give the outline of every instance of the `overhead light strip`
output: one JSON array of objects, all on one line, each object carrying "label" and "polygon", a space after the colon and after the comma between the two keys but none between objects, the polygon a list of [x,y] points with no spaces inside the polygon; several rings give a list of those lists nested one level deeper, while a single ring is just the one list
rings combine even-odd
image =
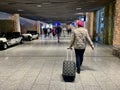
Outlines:
[{"label": "overhead light strip", "polygon": [[80,8],[76,8],[76,10],[81,10],[83,8],[78,7]]}]

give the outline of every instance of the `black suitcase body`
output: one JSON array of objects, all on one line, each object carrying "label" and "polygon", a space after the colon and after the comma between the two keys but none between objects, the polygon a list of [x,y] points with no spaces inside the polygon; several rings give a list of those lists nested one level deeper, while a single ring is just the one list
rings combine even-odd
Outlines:
[{"label": "black suitcase body", "polygon": [[66,81],[71,82],[75,80],[76,72],[76,65],[74,61],[70,60],[64,60],[63,63],[63,67],[62,74],[64,81],[65,81],[68,82]]}]

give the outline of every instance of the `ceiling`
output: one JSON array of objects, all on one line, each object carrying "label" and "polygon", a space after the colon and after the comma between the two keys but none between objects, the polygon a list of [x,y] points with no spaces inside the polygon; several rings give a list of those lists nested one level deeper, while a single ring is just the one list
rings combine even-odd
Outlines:
[{"label": "ceiling", "polygon": [[78,13],[85,12],[83,13],[88,12],[89,12],[97,10],[105,6],[106,5],[107,5],[111,2],[116,1],[114,0],[0,0],[0,11],[9,13],[13,14],[15,13],[19,13],[20,15],[20,16],[36,20],[39,20],[47,22],[53,22],[57,21],[66,22],[70,22],[76,19],[78,19],[79,14],[76,13]]}]

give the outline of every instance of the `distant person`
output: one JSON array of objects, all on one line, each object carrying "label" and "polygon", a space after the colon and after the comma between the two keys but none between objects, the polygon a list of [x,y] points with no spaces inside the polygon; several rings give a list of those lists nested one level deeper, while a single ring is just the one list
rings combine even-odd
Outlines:
[{"label": "distant person", "polygon": [[67,30],[65,26],[62,28],[63,34],[64,38],[65,37],[65,33]]},{"label": "distant person", "polygon": [[70,36],[72,31],[70,26],[70,24],[67,29],[68,36],[69,34]]},{"label": "distant person", "polygon": [[53,38],[56,34],[55,27],[53,27],[52,30]]},{"label": "distant person", "polygon": [[51,32],[51,28],[49,28],[47,29],[48,37],[49,37]]},{"label": "distant person", "polygon": [[45,36],[46,38],[47,36],[47,32],[48,32],[46,27],[44,28],[43,29]]},{"label": "distant person", "polygon": [[60,37],[62,30],[63,29],[59,26],[57,26],[56,29],[56,33],[58,41],[59,44],[60,41]]},{"label": "distant person", "polygon": [[80,73],[80,68],[83,62],[83,57],[86,47],[86,45],[87,41],[88,41],[92,49],[94,49],[94,47],[93,43],[90,38],[88,32],[86,28],[84,28],[84,22],[83,21],[79,21],[77,22],[78,28],[75,28],[73,32],[73,34],[70,45],[68,49],[72,49],[72,46],[74,46],[75,53],[76,57],[76,61],[77,73]]}]

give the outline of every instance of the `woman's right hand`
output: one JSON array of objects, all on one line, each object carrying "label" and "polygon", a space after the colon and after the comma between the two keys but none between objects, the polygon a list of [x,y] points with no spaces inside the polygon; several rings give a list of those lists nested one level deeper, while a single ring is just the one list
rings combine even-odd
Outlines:
[{"label": "woman's right hand", "polygon": [[92,50],[94,50],[94,46],[91,46]]},{"label": "woman's right hand", "polygon": [[66,48],[68,49],[72,49],[72,47],[68,47],[70,48]]}]

